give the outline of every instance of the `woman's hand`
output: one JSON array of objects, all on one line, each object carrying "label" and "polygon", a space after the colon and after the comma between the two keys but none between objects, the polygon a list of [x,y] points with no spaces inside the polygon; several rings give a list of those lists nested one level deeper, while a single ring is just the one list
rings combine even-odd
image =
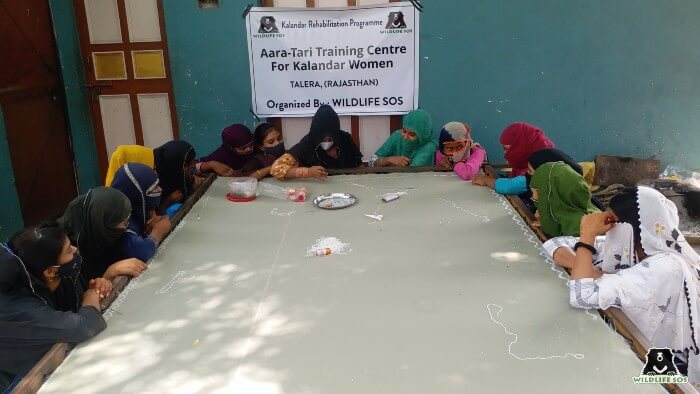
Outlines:
[{"label": "woman's hand", "polygon": [[309,178],[313,178],[321,180],[324,180],[327,176],[327,172],[325,168],[321,166],[313,166],[309,168],[308,175]]},{"label": "woman's hand", "polygon": [[91,306],[95,308],[100,312],[100,297],[95,289],[89,288],[84,292],[82,306]]},{"label": "woman's hand", "polygon": [[390,163],[390,165],[395,166],[404,167],[402,166],[407,166],[409,165],[411,160],[407,157],[403,156],[393,156],[385,158],[386,162]]},{"label": "woman's hand", "polygon": [[606,233],[614,226],[615,218],[610,212],[602,212],[600,213],[594,213],[588,214],[582,217],[580,225],[581,242],[590,243],[594,241],[596,236],[600,236]]},{"label": "woman's hand", "polygon": [[108,280],[114,280],[118,276],[127,275],[134,276],[139,276],[143,271],[147,269],[147,265],[139,259],[133,258],[123,260],[119,261],[109,266],[103,277]]},{"label": "woman's hand", "polygon": [[442,160],[439,164],[441,166],[445,168],[452,169],[454,166],[451,156],[443,155]]},{"label": "woman's hand", "polygon": [[532,226],[535,227],[540,227],[541,225],[539,210],[536,210],[534,216],[535,216],[535,220],[532,222]]},{"label": "woman's hand", "polygon": [[495,184],[495,178],[489,175],[483,174],[477,174],[472,180],[472,184],[482,186],[487,186],[493,189]]},{"label": "woman's hand", "polygon": [[184,197],[184,195],[181,190],[177,190],[173,192],[166,198],[166,202],[165,207],[172,205],[173,203],[177,203],[182,201]]},{"label": "woman's hand", "polygon": [[96,278],[90,280],[89,284],[89,288],[95,290],[100,299],[104,299],[111,292],[112,288],[112,282],[104,278]]},{"label": "woman's hand", "polygon": [[235,172],[232,168],[225,164],[217,161],[211,161],[202,163],[200,168],[202,172],[211,171],[217,174],[217,175],[227,177],[234,176]]}]

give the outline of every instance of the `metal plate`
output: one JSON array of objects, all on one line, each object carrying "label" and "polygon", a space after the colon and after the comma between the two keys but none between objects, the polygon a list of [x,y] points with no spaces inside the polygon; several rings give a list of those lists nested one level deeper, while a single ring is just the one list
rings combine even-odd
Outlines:
[{"label": "metal plate", "polygon": [[320,195],[314,198],[313,203],[318,207],[322,209],[329,209],[329,210],[346,208],[352,206],[357,202],[357,198],[353,195],[346,193],[330,193]]}]

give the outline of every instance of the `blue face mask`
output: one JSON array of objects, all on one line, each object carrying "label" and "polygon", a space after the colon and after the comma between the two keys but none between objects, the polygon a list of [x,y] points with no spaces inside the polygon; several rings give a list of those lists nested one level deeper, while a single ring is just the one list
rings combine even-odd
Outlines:
[{"label": "blue face mask", "polygon": [[196,176],[197,172],[196,166],[192,166],[192,167],[187,168],[185,175],[187,179],[192,179]]},{"label": "blue face mask", "polygon": [[57,266],[52,266],[58,269],[58,276],[65,279],[69,278],[71,279],[76,277],[80,272],[81,265],[82,263],[82,259],[79,253],[76,253],[73,259],[68,263]]}]

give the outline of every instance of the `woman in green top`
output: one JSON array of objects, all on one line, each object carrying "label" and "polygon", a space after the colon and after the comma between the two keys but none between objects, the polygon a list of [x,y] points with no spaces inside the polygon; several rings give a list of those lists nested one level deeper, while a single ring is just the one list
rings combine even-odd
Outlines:
[{"label": "woman in green top", "polygon": [[563,161],[545,163],[537,169],[532,176],[530,184],[533,194],[533,198],[539,217],[541,230],[550,237],[563,236],[579,236],[581,218],[588,213],[600,212],[591,202],[591,193],[583,177]]},{"label": "woman in green top", "polygon": [[377,151],[370,159],[369,163],[370,167],[402,166],[430,166],[434,164],[434,157],[438,144],[433,132],[431,117],[425,110],[417,109],[405,115],[402,122],[402,130],[398,130],[392,133],[388,139]]}]

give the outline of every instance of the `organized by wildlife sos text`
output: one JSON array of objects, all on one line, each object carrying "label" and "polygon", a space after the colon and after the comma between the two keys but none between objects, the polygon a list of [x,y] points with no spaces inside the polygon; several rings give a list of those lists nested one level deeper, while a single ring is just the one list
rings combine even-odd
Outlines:
[{"label": "organized by wildlife sos text", "polygon": [[365,7],[331,8],[274,8],[252,7],[246,18],[253,111],[259,116],[297,117],[312,116],[321,104],[330,104],[340,115],[381,115],[404,114],[418,107],[419,56],[418,33],[419,13],[409,1]]}]

